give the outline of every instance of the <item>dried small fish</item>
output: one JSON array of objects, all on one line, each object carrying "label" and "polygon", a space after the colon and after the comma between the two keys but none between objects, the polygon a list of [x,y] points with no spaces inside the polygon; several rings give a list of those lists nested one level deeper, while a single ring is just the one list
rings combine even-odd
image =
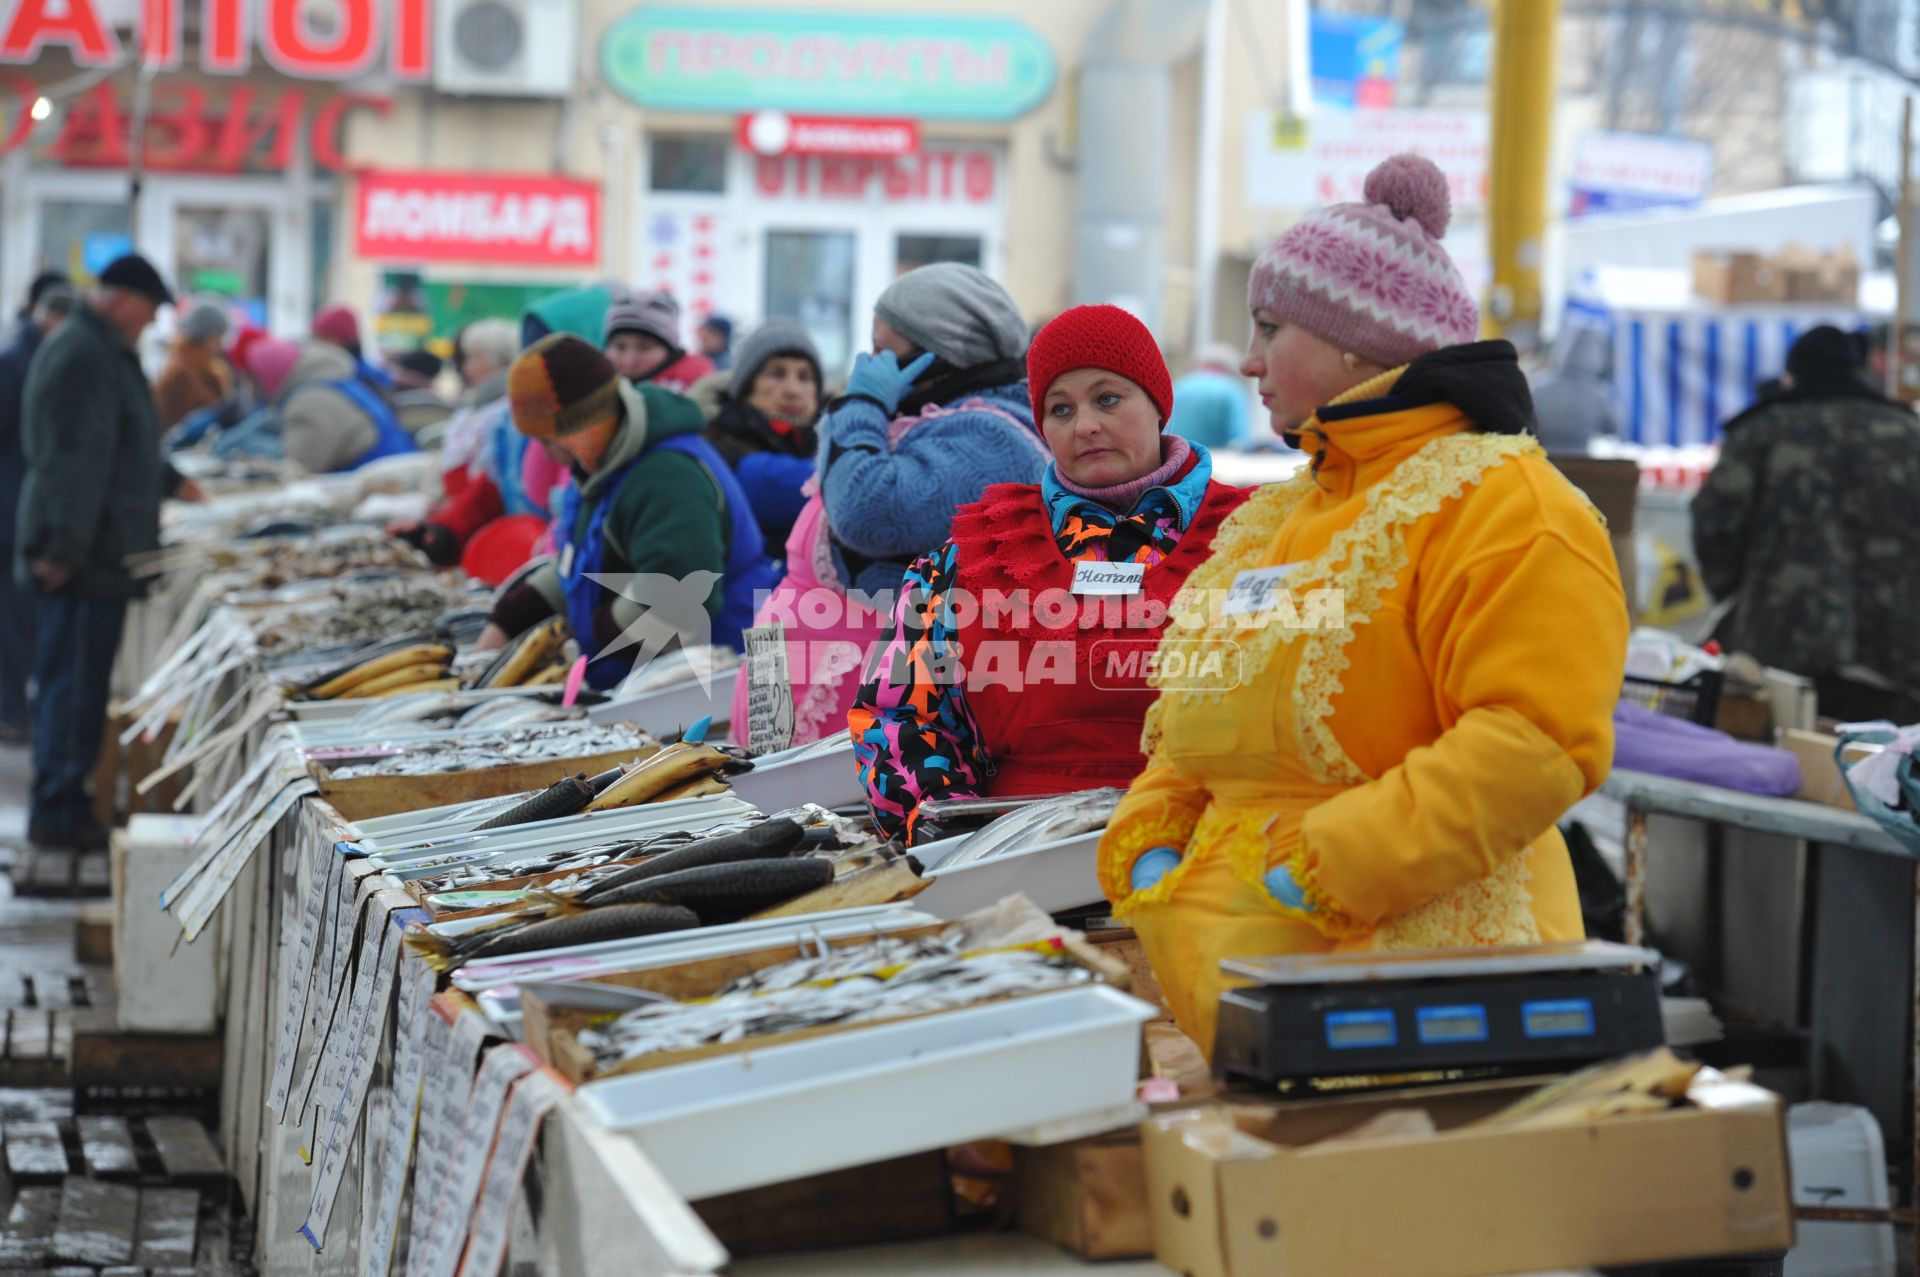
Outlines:
[{"label": "dried small fish", "polygon": [[626,723],[562,723],[533,724],[461,735],[450,739],[410,743],[405,753],[330,769],[331,778],[338,780],[377,775],[392,776],[436,774],[475,770],[498,766],[633,750],[636,755],[655,743],[650,736]]},{"label": "dried small fish", "polygon": [[1054,797],[1023,805],[967,837],[957,849],[937,861],[926,861],[926,867],[943,869],[973,863],[1105,827],[1126,791],[1118,788],[1102,788]]},{"label": "dried small fish", "polygon": [[579,1037],[603,1069],[637,1057],[838,1024],[871,1023],[963,1007],[994,999],[1042,992],[1093,981],[1093,973],[1062,955],[1029,947],[972,954],[953,953],[955,941],[941,937],[926,942],[886,938],[771,967],[735,982],[713,998],[692,1002],[660,1003],[636,1008],[602,1027],[582,1030]]}]

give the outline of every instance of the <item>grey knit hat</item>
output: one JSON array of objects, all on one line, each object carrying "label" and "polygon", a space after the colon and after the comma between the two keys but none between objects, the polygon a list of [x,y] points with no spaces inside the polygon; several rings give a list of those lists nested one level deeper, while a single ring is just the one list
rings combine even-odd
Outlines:
[{"label": "grey knit hat", "polygon": [[735,400],[743,400],[751,394],[753,381],[767,362],[778,356],[789,355],[805,358],[813,367],[816,381],[824,384],[818,351],[806,329],[796,320],[776,318],[767,321],[735,346],[729,393]]},{"label": "grey knit hat", "polygon": [[669,293],[653,291],[634,291],[615,296],[606,313],[603,342],[608,341],[619,332],[632,331],[655,337],[676,351],[681,350],[680,322],[681,314],[678,302]]},{"label": "grey knit hat", "polygon": [[971,266],[951,262],[930,264],[909,272],[888,285],[875,304],[875,313],[920,349],[931,351],[955,368],[969,368],[1023,355],[1027,345],[1028,327],[1007,290],[982,271]]},{"label": "grey knit hat", "polygon": [[229,321],[224,308],[213,302],[202,302],[192,306],[180,323],[181,336],[189,343],[200,344],[224,338],[229,328]]}]

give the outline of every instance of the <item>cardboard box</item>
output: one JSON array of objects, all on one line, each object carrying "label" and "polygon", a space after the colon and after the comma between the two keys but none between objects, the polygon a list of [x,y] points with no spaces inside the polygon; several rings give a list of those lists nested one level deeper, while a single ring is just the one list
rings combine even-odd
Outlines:
[{"label": "cardboard box", "polygon": [[[871,1021],[856,1025],[832,1025],[640,1057],[604,1070],[599,1068],[592,1052],[578,1040],[579,1030],[616,1017],[617,1013],[554,1002],[534,992],[522,990],[523,1040],[544,1060],[574,1084],[645,1071],[717,1055],[739,1053],[887,1022]],[[659,967],[596,976],[594,983],[641,989],[684,1000],[714,996],[729,983],[755,971],[812,954],[819,946],[812,941],[804,948],[790,944]],[[1080,939],[1069,939],[1067,953],[1120,990],[1129,987],[1126,968]],[[889,938],[905,939],[940,933],[954,924],[944,923],[889,932]],[[823,942],[833,948],[870,943],[871,936],[848,936]]]},{"label": "cardboard box", "polygon": [[1786,274],[1771,259],[1759,253],[1721,250],[1697,250],[1693,258],[1693,288],[1696,295],[1712,301],[1729,304],[1757,304],[1782,302],[1788,299]]},{"label": "cardboard box", "polygon": [[[1779,1102],[1712,1110],[1691,1108],[1554,1129],[1471,1128],[1467,1124],[1496,1112],[1534,1087],[1501,1081],[1282,1106],[1262,1120],[1241,1120],[1239,1137],[1201,1138],[1190,1113],[1154,1117],[1142,1128],[1156,1257],[1167,1267],[1191,1277],[1465,1277],[1777,1251],[1791,1246],[1793,1234],[1784,1130]],[[1440,1130],[1424,1138],[1379,1137],[1312,1146],[1390,1109],[1425,1108]]]},{"label": "cardboard box", "polygon": [[[1779,733],[1777,746],[1794,754],[1800,764],[1800,786],[1794,796],[1802,800],[1818,803],[1850,812],[1857,810],[1833,755],[1839,741],[1837,737],[1817,731],[1789,729]],[[1878,751],[1879,746],[1857,744],[1847,747],[1845,761],[1848,766]]]},{"label": "cardboard box", "polygon": [[1788,245],[1774,262],[1784,279],[1787,300],[1795,302],[1833,303],[1852,307],[1859,301],[1860,266],[1850,247],[1823,252],[1796,245]]}]

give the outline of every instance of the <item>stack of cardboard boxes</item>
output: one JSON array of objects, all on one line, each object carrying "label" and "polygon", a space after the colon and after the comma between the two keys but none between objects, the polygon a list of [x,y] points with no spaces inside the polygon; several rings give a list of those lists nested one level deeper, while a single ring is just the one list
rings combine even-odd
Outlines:
[{"label": "stack of cardboard boxes", "polygon": [[1734,305],[1759,305],[1793,303],[1857,304],[1861,269],[1851,247],[1820,251],[1791,243],[1777,254],[1727,250],[1699,250],[1693,257],[1693,283],[1695,295],[1711,302]]}]

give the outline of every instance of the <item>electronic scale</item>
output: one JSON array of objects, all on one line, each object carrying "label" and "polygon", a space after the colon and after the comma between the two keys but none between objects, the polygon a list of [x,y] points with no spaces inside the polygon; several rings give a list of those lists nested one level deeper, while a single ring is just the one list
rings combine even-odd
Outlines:
[{"label": "electronic scale", "polygon": [[1222,961],[1223,972],[1252,982],[1221,995],[1213,1059],[1219,1076],[1262,1083],[1349,1075],[1467,1069],[1490,1072],[1559,1069],[1655,1048],[1665,1043],[1657,975],[1658,953],[1645,949],[1594,941],[1524,947],[1318,954]]}]

